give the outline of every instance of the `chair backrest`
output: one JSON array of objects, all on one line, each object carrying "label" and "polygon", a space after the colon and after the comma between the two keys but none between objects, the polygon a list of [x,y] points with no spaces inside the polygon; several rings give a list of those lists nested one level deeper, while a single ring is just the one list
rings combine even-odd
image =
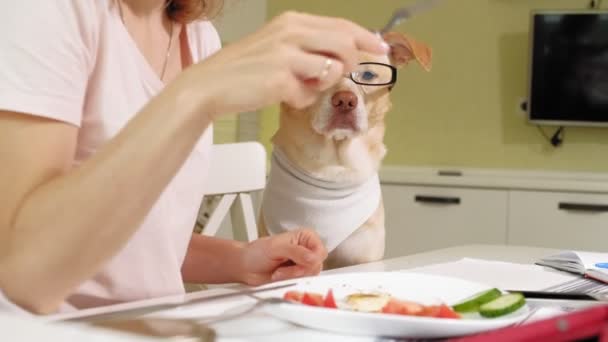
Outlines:
[{"label": "chair backrest", "polygon": [[250,192],[264,189],[266,182],[266,152],[263,145],[257,142],[242,142],[240,143],[234,143],[213,145],[210,160],[209,182],[206,187],[206,195],[215,195],[233,193]]}]

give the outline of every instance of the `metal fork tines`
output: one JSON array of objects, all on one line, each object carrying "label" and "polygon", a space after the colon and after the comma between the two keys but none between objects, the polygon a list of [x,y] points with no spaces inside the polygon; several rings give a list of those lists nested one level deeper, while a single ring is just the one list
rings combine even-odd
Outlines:
[{"label": "metal fork tines", "polygon": [[404,21],[407,20],[413,16],[420,13],[431,9],[444,0],[418,0],[417,2],[410,6],[400,8],[395,11],[385,27],[381,29],[380,33],[385,33],[389,31]]}]

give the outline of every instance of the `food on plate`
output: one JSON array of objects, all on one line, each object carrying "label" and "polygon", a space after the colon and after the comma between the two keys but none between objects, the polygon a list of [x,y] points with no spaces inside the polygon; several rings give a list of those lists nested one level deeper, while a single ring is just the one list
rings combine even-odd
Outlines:
[{"label": "food on plate", "polygon": [[455,311],[461,313],[478,312],[480,306],[493,300],[499,298],[502,294],[502,292],[496,288],[492,288],[475,294],[459,303],[452,306]]},{"label": "food on plate", "polygon": [[424,305],[416,302],[399,299],[385,293],[371,293],[361,292],[350,294],[342,302],[337,302],[331,289],[324,295],[311,292],[289,291],[284,294],[283,299],[289,301],[311,306],[355,311],[369,313],[378,313],[425,317],[459,319],[461,315],[478,314],[486,318],[495,318],[513,313],[525,305],[525,299],[523,295],[518,293],[503,294],[500,290],[493,288],[476,294],[452,306],[444,304],[434,305]]},{"label": "food on plate", "polygon": [[284,294],[283,299],[285,300],[295,302],[301,302],[304,292],[296,291],[288,291]]},{"label": "food on plate", "polygon": [[333,291],[329,290],[325,296],[325,298],[323,295],[309,292],[289,291],[284,294],[283,299],[288,301],[295,302],[311,306],[330,308],[337,308],[337,306],[333,295]]},{"label": "food on plate", "polygon": [[458,319],[462,317],[446,304],[436,305],[423,305],[415,302],[396,299],[387,294],[357,293],[347,296],[343,305],[338,306],[335,300],[332,290],[329,290],[325,296],[315,293],[310,292],[290,291],[286,292],[283,297],[286,300],[311,306],[330,308],[338,308],[369,313],[378,313],[439,318],[447,318]]},{"label": "food on plate", "polygon": [[503,316],[512,313],[516,311],[525,305],[525,299],[523,295],[519,293],[511,293],[502,295],[498,298],[491,301],[480,306],[479,311],[481,316],[489,318],[493,318]]},{"label": "food on plate", "polygon": [[440,318],[459,319],[461,318],[460,314],[456,313],[451,307],[445,304],[435,305],[424,305],[409,301],[399,300],[392,298],[382,310],[383,313],[413,316]]},{"label": "food on plate", "polygon": [[327,308],[338,308],[333,293],[334,292],[330,289],[326,295],[324,301],[323,306]]},{"label": "food on plate", "polygon": [[513,294],[503,294],[499,289],[494,288],[480,292],[474,295],[453,306],[453,309],[457,312],[465,314],[466,313],[479,313],[482,317],[493,318],[503,316],[512,313],[516,311],[525,305],[525,299],[523,295],[515,293]]},{"label": "food on plate", "polygon": [[350,295],[346,297],[346,302],[349,307],[354,311],[367,312],[381,312],[382,310],[387,304],[391,298],[388,294],[357,293]]}]

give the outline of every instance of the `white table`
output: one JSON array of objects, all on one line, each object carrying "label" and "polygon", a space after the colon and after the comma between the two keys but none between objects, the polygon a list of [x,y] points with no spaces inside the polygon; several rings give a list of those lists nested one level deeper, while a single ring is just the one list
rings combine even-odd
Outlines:
[{"label": "white table", "polygon": [[493,260],[517,263],[531,264],[539,258],[554,253],[559,251],[554,249],[519,246],[493,245],[465,245],[416,254],[382,261],[373,263],[345,268],[327,272],[375,271],[388,271],[403,270],[432,264],[458,260],[464,257]]},{"label": "white table", "polygon": [[[527,264],[531,264],[540,257],[557,252],[551,249],[529,247],[486,245],[469,245],[449,248],[362,265],[328,271],[323,273],[338,273],[360,271],[391,271],[404,270],[433,264],[459,260],[465,257]],[[241,319],[214,325],[216,329],[222,338],[220,340],[231,341],[244,339],[250,341],[312,341],[343,340],[339,337],[296,327],[260,313],[256,313]],[[195,298],[203,298],[211,295],[234,290],[232,289],[215,289],[207,291],[192,293],[182,296],[168,297],[95,309],[85,310],[74,314],[50,317],[54,320],[76,318],[102,314],[117,317],[122,310],[145,310],[135,313],[139,314],[158,304],[174,304]],[[211,315],[220,313],[237,305],[251,304],[251,298],[239,298],[224,301],[217,301],[206,304],[199,304],[194,307],[179,307],[175,309],[155,311],[151,316],[171,316],[177,311],[181,317],[187,317],[191,311],[194,318],[204,312]],[[352,338],[348,338],[344,340],[359,340]],[[370,339],[361,339],[362,342]]]}]

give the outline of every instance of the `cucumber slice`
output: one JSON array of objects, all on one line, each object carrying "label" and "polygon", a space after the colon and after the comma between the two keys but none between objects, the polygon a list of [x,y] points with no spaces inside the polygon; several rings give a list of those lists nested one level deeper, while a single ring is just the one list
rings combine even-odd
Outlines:
[{"label": "cucumber slice", "polygon": [[479,311],[479,307],[484,304],[499,298],[502,294],[500,290],[494,288],[492,289],[483,291],[472,296],[453,306],[454,311],[461,313],[475,312]]},{"label": "cucumber slice", "polygon": [[481,316],[489,318],[493,318],[503,316],[514,312],[525,305],[525,299],[523,295],[519,293],[509,293],[511,294],[506,294],[492,301],[487,303],[480,306],[479,312]]}]

